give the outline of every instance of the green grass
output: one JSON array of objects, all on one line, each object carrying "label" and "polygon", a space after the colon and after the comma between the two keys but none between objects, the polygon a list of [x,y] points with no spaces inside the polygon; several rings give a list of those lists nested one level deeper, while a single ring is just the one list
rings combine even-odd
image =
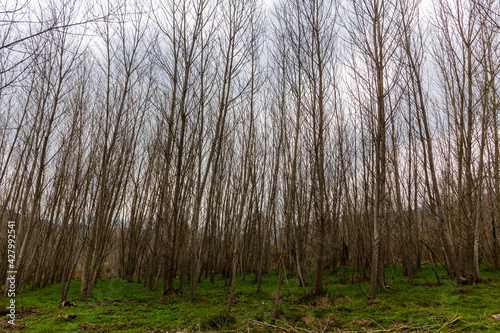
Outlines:
[{"label": "green grass", "polygon": [[[80,281],[72,281],[68,299],[77,305],[73,308],[59,309],[60,284],[33,291],[24,291],[16,296],[17,314],[16,328],[7,324],[7,318],[3,316],[0,322],[0,331],[19,330],[26,332],[118,332],[235,331],[273,331],[259,323],[270,322],[278,274],[272,272],[264,277],[261,293],[255,294],[254,276],[249,273],[244,281],[237,280],[235,304],[231,313],[225,312],[230,290],[221,279],[211,286],[206,278],[199,285],[195,302],[187,303],[187,295],[171,295],[164,297],[161,290],[149,292],[139,284],[116,279],[99,280],[91,299],[82,299],[79,293]],[[311,331],[354,331],[365,332],[381,330],[429,332],[500,332],[500,321],[489,320],[487,316],[500,313],[500,271],[481,270],[484,282],[473,286],[458,286],[453,278],[446,278],[443,270],[439,271],[442,284],[438,287],[431,267],[426,267],[414,278],[414,285],[410,285],[398,266],[395,271],[391,282],[392,268],[386,271],[387,281],[392,288],[379,291],[376,301],[370,302],[364,294],[368,289],[368,283],[340,283],[346,280],[350,281],[352,271],[341,269],[335,274],[324,273],[326,291],[323,295],[303,297],[296,278],[289,278],[283,286],[277,325],[287,328],[293,327],[299,332],[301,328]],[[7,305],[8,299],[2,298],[1,305]]]}]

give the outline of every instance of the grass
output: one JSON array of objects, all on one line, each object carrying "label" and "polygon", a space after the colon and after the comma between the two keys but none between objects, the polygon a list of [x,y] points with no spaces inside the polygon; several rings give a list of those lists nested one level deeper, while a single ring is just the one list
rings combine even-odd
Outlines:
[{"label": "grass", "polygon": [[[195,332],[218,331],[274,331],[262,322],[270,323],[278,275],[272,271],[263,278],[262,293],[256,294],[254,276],[248,274],[244,280],[238,279],[236,290],[235,304],[230,314],[225,311],[231,288],[224,286],[224,280],[216,280],[215,285],[210,285],[206,278],[199,284],[196,300],[192,303],[187,303],[187,294],[163,296],[161,290],[149,292],[139,284],[127,282],[116,278],[99,280],[91,299],[82,299],[79,293],[80,281],[73,281],[67,299],[76,303],[76,307],[59,309],[60,285],[55,285],[33,291],[24,291],[16,296],[17,314],[16,327],[9,325],[5,316],[0,319],[0,331],[19,330],[26,332],[164,332],[191,331]],[[296,278],[290,278],[283,286],[277,325],[297,331],[306,331],[366,332],[383,330],[425,332],[500,332],[500,321],[489,320],[488,316],[500,313],[500,271],[488,271],[485,266],[481,272],[484,282],[473,286],[458,286],[453,278],[446,278],[443,270],[439,271],[442,283],[438,287],[431,267],[424,267],[414,280],[414,285],[409,284],[401,269],[397,266],[391,282],[392,268],[386,271],[387,281],[392,288],[379,291],[376,301],[369,301],[363,293],[368,290],[368,283],[345,283],[352,274],[351,270],[342,269],[335,274],[325,273],[326,292],[321,295],[309,295],[304,298]],[[0,305],[5,306],[9,299],[2,298]]]}]

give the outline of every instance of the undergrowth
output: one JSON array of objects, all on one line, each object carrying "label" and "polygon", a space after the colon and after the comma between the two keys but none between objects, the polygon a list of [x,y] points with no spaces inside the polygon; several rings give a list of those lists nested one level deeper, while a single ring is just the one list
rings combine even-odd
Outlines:
[{"label": "undergrowth", "polygon": [[[198,285],[196,300],[188,304],[187,294],[162,296],[162,290],[148,291],[135,281],[131,283],[115,278],[99,280],[91,299],[80,298],[80,281],[72,281],[67,299],[77,304],[71,308],[59,309],[61,285],[54,285],[32,291],[26,289],[16,296],[16,326],[9,325],[5,314],[0,321],[0,331],[47,332],[170,332],[187,331],[196,332],[219,331],[274,331],[270,324],[278,277],[276,271],[264,275],[260,293],[255,293],[255,276],[250,273],[244,279],[238,278],[233,309],[229,314],[226,310],[231,288],[225,285],[223,279],[218,279],[212,286],[206,278]],[[438,285],[431,267],[426,266],[417,274],[411,285],[400,267],[386,269],[386,275],[390,288],[378,291],[377,299],[373,301],[367,300],[368,282],[358,283],[352,277],[357,274],[351,269],[342,268],[336,273],[325,272],[325,290],[322,294],[304,295],[297,279],[289,274],[283,285],[278,318],[275,325],[290,331],[335,332],[368,332],[373,331],[412,332],[500,332],[500,320],[489,320],[490,315],[500,313],[500,272],[489,270],[482,266],[483,282],[472,286],[459,286],[453,278],[447,277],[443,269],[439,268],[441,284]],[[1,304],[4,309],[9,299],[2,298]]]}]

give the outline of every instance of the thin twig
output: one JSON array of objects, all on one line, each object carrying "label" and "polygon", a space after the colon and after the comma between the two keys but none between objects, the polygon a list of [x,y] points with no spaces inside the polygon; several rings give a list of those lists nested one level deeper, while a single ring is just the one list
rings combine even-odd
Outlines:
[{"label": "thin twig", "polygon": [[443,325],[439,330],[438,328],[438,332],[442,330],[442,329],[448,325],[450,325],[456,322],[457,321],[459,321],[462,317],[463,316],[458,316],[460,317],[457,317],[454,319],[450,321],[449,321]]},{"label": "thin twig", "polygon": [[297,327],[293,327],[286,323],[287,322],[279,321],[280,322],[286,326],[287,326],[292,330],[296,332],[298,332],[298,330],[304,331],[309,333],[313,333],[313,332],[303,328]]}]

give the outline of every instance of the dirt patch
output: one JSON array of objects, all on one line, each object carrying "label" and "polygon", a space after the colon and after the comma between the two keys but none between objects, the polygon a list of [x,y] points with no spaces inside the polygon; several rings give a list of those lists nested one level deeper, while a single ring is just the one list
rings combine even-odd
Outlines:
[{"label": "dirt patch", "polygon": [[322,327],[322,331],[333,331],[338,328],[342,328],[342,324],[335,318],[333,317],[319,322],[320,327]]},{"label": "dirt patch", "polygon": [[1,319],[0,322],[0,332],[7,332],[11,331],[12,332],[19,331],[23,331],[25,327],[25,325],[22,325],[18,324],[17,319],[17,313],[16,316],[16,325],[12,325],[7,322],[7,320],[10,318],[6,317]]},{"label": "dirt patch", "polygon": [[16,316],[19,315],[23,316],[27,316],[35,313],[39,313],[41,311],[36,307],[27,307],[25,308],[21,308],[16,311]]},{"label": "dirt patch", "polygon": [[85,323],[83,323],[78,326],[81,330],[87,331],[91,331],[96,330],[95,326]]},{"label": "dirt patch", "polygon": [[5,306],[0,308],[0,317],[1,315],[0,324],[0,332],[8,332],[23,331],[26,326],[19,323],[19,320],[40,312],[40,310],[36,307],[32,307],[16,308],[15,321],[16,325],[12,325],[7,322],[11,319],[6,315],[11,312]]},{"label": "dirt patch", "polygon": [[[40,312],[38,308],[36,307],[27,307],[23,308],[16,308],[16,320],[19,319],[26,317],[35,313],[36,313]],[[9,310],[4,306],[0,308],[0,316],[5,316],[10,313],[10,310]]]},{"label": "dirt patch", "polygon": [[117,314],[117,312],[110,309],[108,309],[104,311],[104,314],[107,315],[113,315]]},{"label": "dirt patch", "polygon": [[106,306],[115,305],[124,304],[135,303],[135,301],[133,300],[120,300],[116,301],[104,301],[98,304],[98,306]]}]

